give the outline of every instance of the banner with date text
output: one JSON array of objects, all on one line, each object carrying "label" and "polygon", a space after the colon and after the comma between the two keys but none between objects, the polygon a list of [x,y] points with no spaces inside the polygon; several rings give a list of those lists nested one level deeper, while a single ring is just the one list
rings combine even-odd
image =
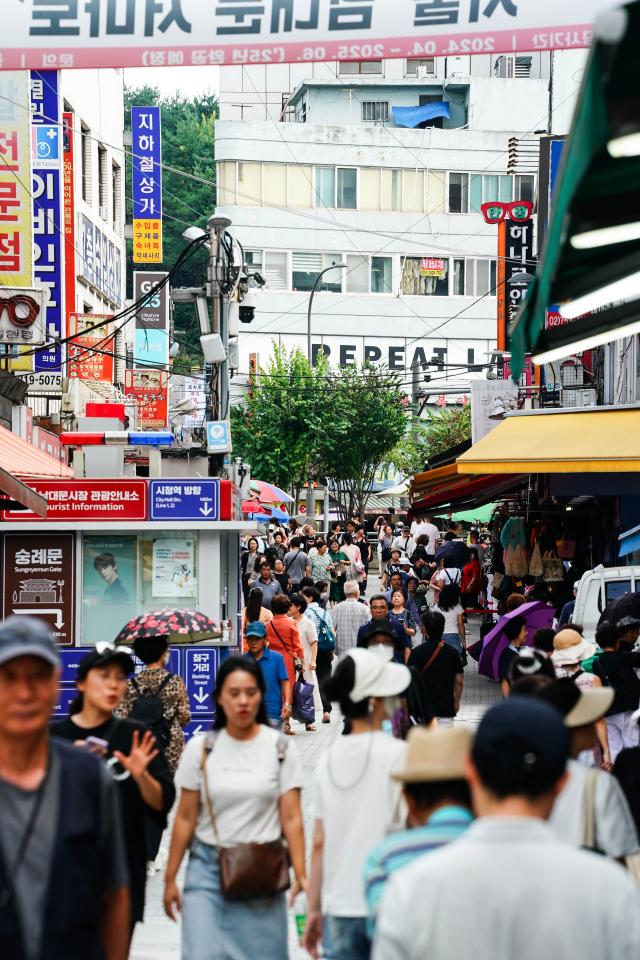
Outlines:
[{"label": "banner with date text", "polygon": [[239,64],[425,57],[466,54],[576,48],[589,46],[596,15],[617,5],[613,0],[400,0],[164,0],[2,0],[3,26],[0,42],[1,69],[39,69]]}]

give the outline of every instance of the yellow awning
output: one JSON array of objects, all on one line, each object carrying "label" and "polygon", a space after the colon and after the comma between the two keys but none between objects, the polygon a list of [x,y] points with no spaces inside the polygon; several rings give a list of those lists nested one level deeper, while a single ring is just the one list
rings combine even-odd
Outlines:
[{"label": "yellow awning", "polygon": [[458,472],[464,474],[571,473],[640,472],[640,409],[613,409],[609,408],[583,412],[559,411],[510,416],[459,458],[457,462]]}]

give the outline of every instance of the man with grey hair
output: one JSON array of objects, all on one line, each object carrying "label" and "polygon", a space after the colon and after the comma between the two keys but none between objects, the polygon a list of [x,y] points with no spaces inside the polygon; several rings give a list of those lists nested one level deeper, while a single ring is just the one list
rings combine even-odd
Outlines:
[{"label": "man with grey hair", "polygon": [[50,632],[44,621],[24,616],[11,616],[0,625],[0,856],[0,957],[55,960],[126,960],[130,938],[128,882],[121,819],[114,783],[102,761],[85,750],[48,735],[48,724],[59,695],[60,659]]},{"label": "man with grey hair", "polygon": [[368,606],[359,600],[360,592],[357,581],[347,581],[344,585],[345,600],[337,604],[332,611],[332,615],[336,636],[336,646],[338,655],[342,655],[352,648],[356,646],[357,637],[359,628],[370,621],[371,615]]}]

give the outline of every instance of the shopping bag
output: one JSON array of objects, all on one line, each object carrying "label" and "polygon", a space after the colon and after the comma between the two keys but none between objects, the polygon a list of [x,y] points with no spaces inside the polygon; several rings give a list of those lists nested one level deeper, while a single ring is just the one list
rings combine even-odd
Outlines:
[{"label": "shopping bag", "polygon": [[568,531],[565,528],[560,539],[556,541],[557,556],[561,559],[566,560],[570,560],[574,558],[576,549],[576,544],[574,540],[570,539]]},{"label": "shopping bag", "polygon": [[314,690],[314,686],[303,679],[302,673],[298,673],[298,678],[294,685],[292,700],[292,717],[300,723],[309,724],[313,723],[315,719]]},{"label": "shopping bag", "polygon": [[543,565],[542,556],[539,543],[537,541],[533,550],[529,567],[529,575],[533,577],[539,577],[543,575]]},{"label": "shopping bag", "polygon": [[550,551],[546,551],[542,558],[543,572],[542,577],[545,582],[559,582],[564,580],[564,569],[562,561],[560,558],[553,556]]}]

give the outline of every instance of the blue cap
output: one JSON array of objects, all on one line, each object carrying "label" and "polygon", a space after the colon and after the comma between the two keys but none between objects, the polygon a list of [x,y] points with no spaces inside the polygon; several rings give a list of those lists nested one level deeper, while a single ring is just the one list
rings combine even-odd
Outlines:
[{"label": "blue cap", "polygon": [[473,747],[474,762],[480,754],[486,762],[492,758],[497,766],[508,768],[517,778],[517,774],[544,774],[562,776],[569,756],[570,735],[564,724],[560,712],[552,706],[533,697],[514,695],[490,708],[485,714],[479,725]]},{"label": "blue cap", "polygon": [[259,621],[249,623],[245,630],[245,637],[248,638],[250,637],[265,638],[267,633],[265,624]]}]

